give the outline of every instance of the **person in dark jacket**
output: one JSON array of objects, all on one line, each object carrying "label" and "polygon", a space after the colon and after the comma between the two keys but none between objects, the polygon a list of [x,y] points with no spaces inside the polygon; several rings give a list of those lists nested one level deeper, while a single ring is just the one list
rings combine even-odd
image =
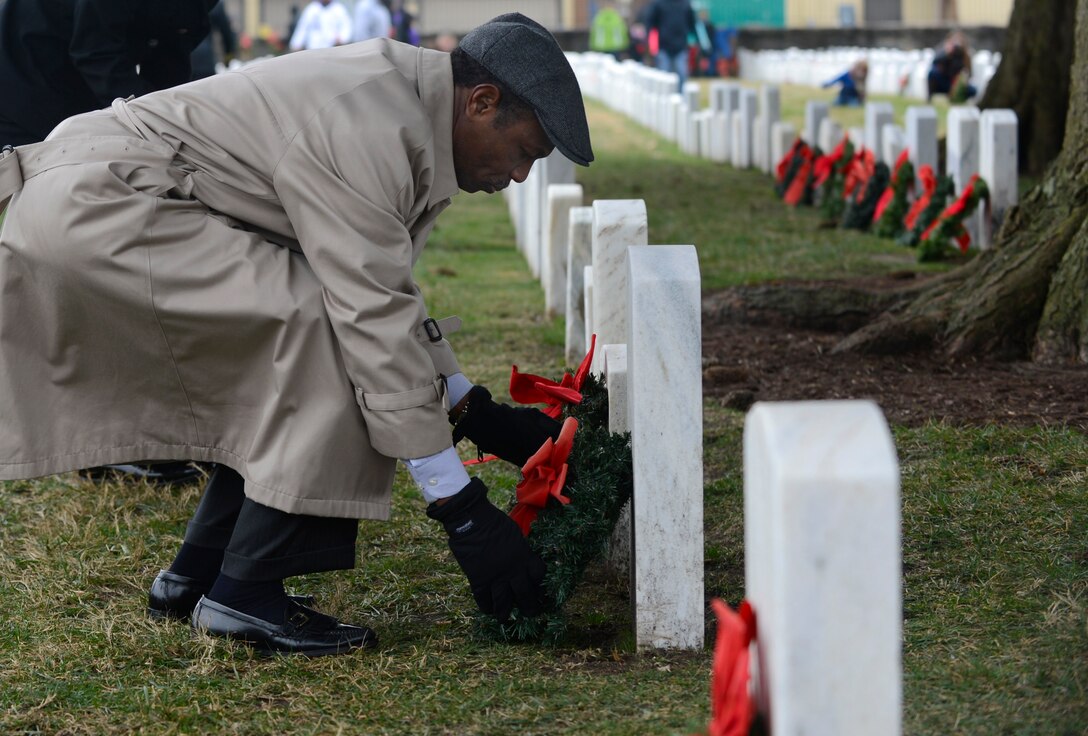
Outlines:
[{"label": "person in dark jacket", "polygon": [[73,115],[108,106],[114,98],[140,95],[190,81],[190,53],[209,32],[208,12],[216,0],[188,0],[165,3],[142,0],[5,0],[0,7],[0,99],[0,145],[19,145],[42,141],[59,122]]},{"label": "person in dark jacket", "polygon": [[[208,16],[211,26],[211,31],[192,52],[191,57],[192,72],[191,76],[193,80],[205,78],[216,73],[216,66],[222,54],[223,61],[227,61],[235,55],[237,44],[237,39],[222,0],[218,1],[210,11]],[[215,39],[216,34],[219,38],[219,47],[216,46]]]},{"label": "person in dark jacket", "polygon": [[679,89],[681,93],[688,74],[688,36],[695,33],[695,14],[688,0],[655,0],[649,11],[647,29],[657,30],[659,49],[657,56],[657,65],[659,69],[675,72],[679,78]]}]

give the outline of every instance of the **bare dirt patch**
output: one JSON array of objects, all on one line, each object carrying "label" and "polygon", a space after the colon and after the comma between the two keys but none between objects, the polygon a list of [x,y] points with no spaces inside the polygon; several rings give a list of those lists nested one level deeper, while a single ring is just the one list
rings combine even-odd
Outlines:
[{"label": "bare dirt patch", "polygon": [[838,399],[875,399],[891,424],[914,426],[933,420],[954,424],[1065,425],[1088,431],[1088,367],[1057,367],[1036,365],[1027,361],[1007,362],[983,359],[949,361],[930,350],[895,356],[831,353],[833,347],[848,333],[876,315],[883,304],[911,278],[907,275],[834,283],[834,289],[854,292],[861,297],[830,309],[814,308],[799,319],[795,292],[800,292],[802,305],[822,288],[817,282],[736,288],[703,296],[704,389],[707,396],[716,397],[725,405],[745,411],[754,401]]}]

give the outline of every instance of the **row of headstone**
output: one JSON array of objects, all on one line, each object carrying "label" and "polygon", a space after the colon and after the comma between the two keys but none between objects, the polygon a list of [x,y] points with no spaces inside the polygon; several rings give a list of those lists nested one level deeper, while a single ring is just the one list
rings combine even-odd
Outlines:
[{"label": "row of headstone", "polygon": [[[1014,111],[1006,109],[980,110],[974,106],[958,106],[950,108],[946,121],[946,154],[944,172],[939,169],[937,112],[932,106],[912,106],[907,108],[904,127],[896,126],[892,104],[885,102],[868,102],[865,106],[865,129],[847,131],[853,143],[872,151],[875,159],[892,166],[905,148],[917,174],[922,165],[929,165],[936,174],[944,173],[953,179],[956,194],[961,193],[973,175],[978,174],[990,188],[990,221],[982,210],[965,223],[973,239],[982,248],[988,248],[1009,209],[1018,202],[1018,120]],[[827,102],[809,101],[806,106],[805,140],[828,152],[842,138],[844,131],[830,118]]]},{"label": "row of headstone", "polygon": [[[850,47],[846,48],[764,50],[758,51],[741,49],[737,52],[741,78],[751,81],[818,87],[847,71],[858,61],[866,60],[869,68],[865,89],[868,94],[903,95],[911,99],[928,100],[927,78],[935,53],[935,49],[916,49],[910,50]],[[981,49],[973,54],[970,83],[982,94],[1000,62],[1001,54]]]},{"label": "row of headstone", "polygon": [[699,649],[704,645],[703,539],[701,289],[698,260],[693,245],[649,245],[645,203],[641,200],[598,200],[580,217],[591,220],[590,261],[584,268],[585,334],[598,336],[593,371],[605,376],[609,397],[609,430],[631,433],[634,491],[631,506],[625,509],[613,538],[612,563],[629,573],[636,642],[640,648]]},{"label": "row of headstone", "polygon": [[[901,604],[898,475],[891,436],[878,408],[870,402],[758,403],[747,419],[744,439],[746,596],[756,611],[759,635],[753,645],[753,684],[759,708],[778,733],[851,734],[901,734]],[[702,407],[700,272],[693,245],[649,245],[646,206],[642,200],[598,200],[584,207],[576,184],[546,183],[542,199],[515,198],[520,229],[528,228],[526,207],[545,205],[534,220],[548,223],[549,245],[540,248],[540,272],[564,281],[568,363],[573,365],[588,347],[590,335],[599,336],[595,372],[604,374],[609,390],[609,429],[632,435],[634,496],[613,540],[612,560],[624,562],[630,575],[636,642],[639,648],[700,649],[704,644]],[[551,262],[563,259],[563,273]]]},{"label": "row of headstone", "polygon": [[567,365],[578,365],[596,334],[593,373],[607,376],[611,430],[632,433],[634,496],[614,535],[612,562],[629,576],[637,646],[641,648],[696,649],[703,647],[705,625],[703,591],[701,320],[699,267],[693,246],[649,246],[647,214],[643,200],[597,200],[583,207],[583,192],[569,171],[553,164],[554,156],[536,163],[525,181],[509,188],[506,195],[520,247],[534,274],[541,278],[548,315],[566,317],[565,354]]},{"label": "row of headstone", "polygon": [[587,53],[568,55],[585,95],[598,99],[674,143],[685,153],[722,163],[730,163],[739,168],[756,168],[770,173],[778,159],[775,154],[784,151],[782,140],[792,140],[791,127],[781,122],[780,95],[778,87],[766,86],[757,91],[735,82],[717,80],[710,83],[707,106],[703,107],[701,87],[696,82],[688,80],[680,90],[676,74],[647,67],[631,60],[618,63],[611,55]]},{"label": "row of headstone", "polygon": [[[568,55],[585,92],[677,144],[684,152],[741,168],[755,167],[770,174],[798,137],[793,126],[780,120],[780,96],[777,86],[762,86],[758,91],[733,82],[718,80],[709,82],[707,108],[701,109],[698,83],[687,81],[680,95],[675,74],[652,69],[632,61],[618,62],[610,55],[590,53]],[[973,242],[986,249],[1010,208],[1018,202],[1017,149],[1017,119],[1012,110],[989,110],[980,113],[976,107],[954,107],[949,111],[947,173],[954,178],[958,195],[977,172],[989,185],[991,197],[990,220],[982,210],[966,223]],[[812,100],[806,104],[802,138],[829,153],[846,134],[857,148],[871,149],[876,160],[892,165],[906,148],[916,172],[927,163],[939,174],[937,111],[927,104],[908,107],[903,126],[896,125],[891,102],[867,102],[863,127],[844,128],[830,117],[831,109],[827,102]],[[796,57],[811,60],[817,58],[809,54]]]}]

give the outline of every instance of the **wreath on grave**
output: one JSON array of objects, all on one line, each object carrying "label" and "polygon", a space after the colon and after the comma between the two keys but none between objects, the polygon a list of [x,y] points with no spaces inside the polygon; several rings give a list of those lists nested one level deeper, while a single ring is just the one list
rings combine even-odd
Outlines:
[{"label": "wreath on grave", "polygon": [[608,398],[605,383],[589,373],[595,336],[589,352],[575,374],[566,373],[560,382],[512,369],[510,395],[516,402],[546,404],[545,413],[564,420],[558,441],[548,440],[525,464],[509,513],[524,533],[530,546],[545,562],[546,572],[543,584],[546,599],[543,613],[534,617],[523,617],[516,609],[505,624],[485,614],[476,614],[479,633],[486,638],[503,641],[539,641],[554,644],[564,635],[567,623],[562,609],[582,578],[588,565],[604,555],[620,512],[632,495],[633,481],[630,435],[610,433],[608,426]]},{"label": "wreath on grave", "polygon": [[814,187],[818,192],[818,199],[824,221],[835,225],[840,221],[846,205],[844,189],[847,171],[854,157],[854,147],[848,136],[844,135],[842,139],[831,153],[820,157],[815,164],[815,174]]},{"label": "wreath on grave", "polygon": [[812,205],[814,192],[813,183],[813,167],[815,159],[819,154],[819,148],[810,148],[806,146],[802,152],[802,162],[795,176],[786,190],[783,197],[783,201],[790,206],[807,205]]},{"label": "wreath on grave", "polygon": [[953,191],[954,185],[951,179],[945,176],[936,176],[929,165],[922,165],[918,171],[923,187],[923,192],[912,206],[904,220],[904,232],[897,241],[912,248],[919,244],[923,235],[939,216]]},{"label": "wreath on grave", "polygon": [[939,214],[921,236],[919,248],[919,261],[935,261],[946,257],[951,249],[950,244],[954,240],[962,254],[967,253],[971,242],[970,236],[963,224],[964,219],[975,211],[982,201],[989,202],[990,194],[986,182],[976,174],[970,180],[959,197]]},{"label": "wreath on grave", "polygon": [[899,156],[894,166],[889,184],[877,205],[873,218],[876,236],[895,239],[900,236],[904,229],[903,221],[909,207],[908,197],[913,190],[915,177],[913,165],[909,159],[909,152],[904,150]]},{"label": "wreath on grave", "polygon": [[[780,198],[784,197],[792,182],[796,177],[806,160],[805,151],[809,148],[802,138],[798,137],[790,148],[776,166],[775,192]],[[806,156],[811,156],[810,150]]]},{"label": "wreath on grave", "polygon": [[[876,162],[871,151],[862,149],[856,157],[846,185],[850,190],[841,222],[843,228],[867,230],[872,222],[874,212],[878,202],[888,185],[890,177],[888,166],[882,162]],[[853,186],[849,180],[851,173],[854,177]]]}]

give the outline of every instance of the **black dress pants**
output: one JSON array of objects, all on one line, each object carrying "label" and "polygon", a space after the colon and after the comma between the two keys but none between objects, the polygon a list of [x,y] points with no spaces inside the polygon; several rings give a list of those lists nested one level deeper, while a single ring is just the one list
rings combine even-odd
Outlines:
[{"label": "black dress pants", "polygon": [[223,573],[238,580],[257,581],[278,580],[296,575],[340,569],[352,569],[355,561],[355,544],[358,528],[358,520],[290,514],[257,503],[244,496],[244,479],[235,471],[220,464],[210,477],[199,505],[187,527],[184,541],[198,547],[224,550]]}]

